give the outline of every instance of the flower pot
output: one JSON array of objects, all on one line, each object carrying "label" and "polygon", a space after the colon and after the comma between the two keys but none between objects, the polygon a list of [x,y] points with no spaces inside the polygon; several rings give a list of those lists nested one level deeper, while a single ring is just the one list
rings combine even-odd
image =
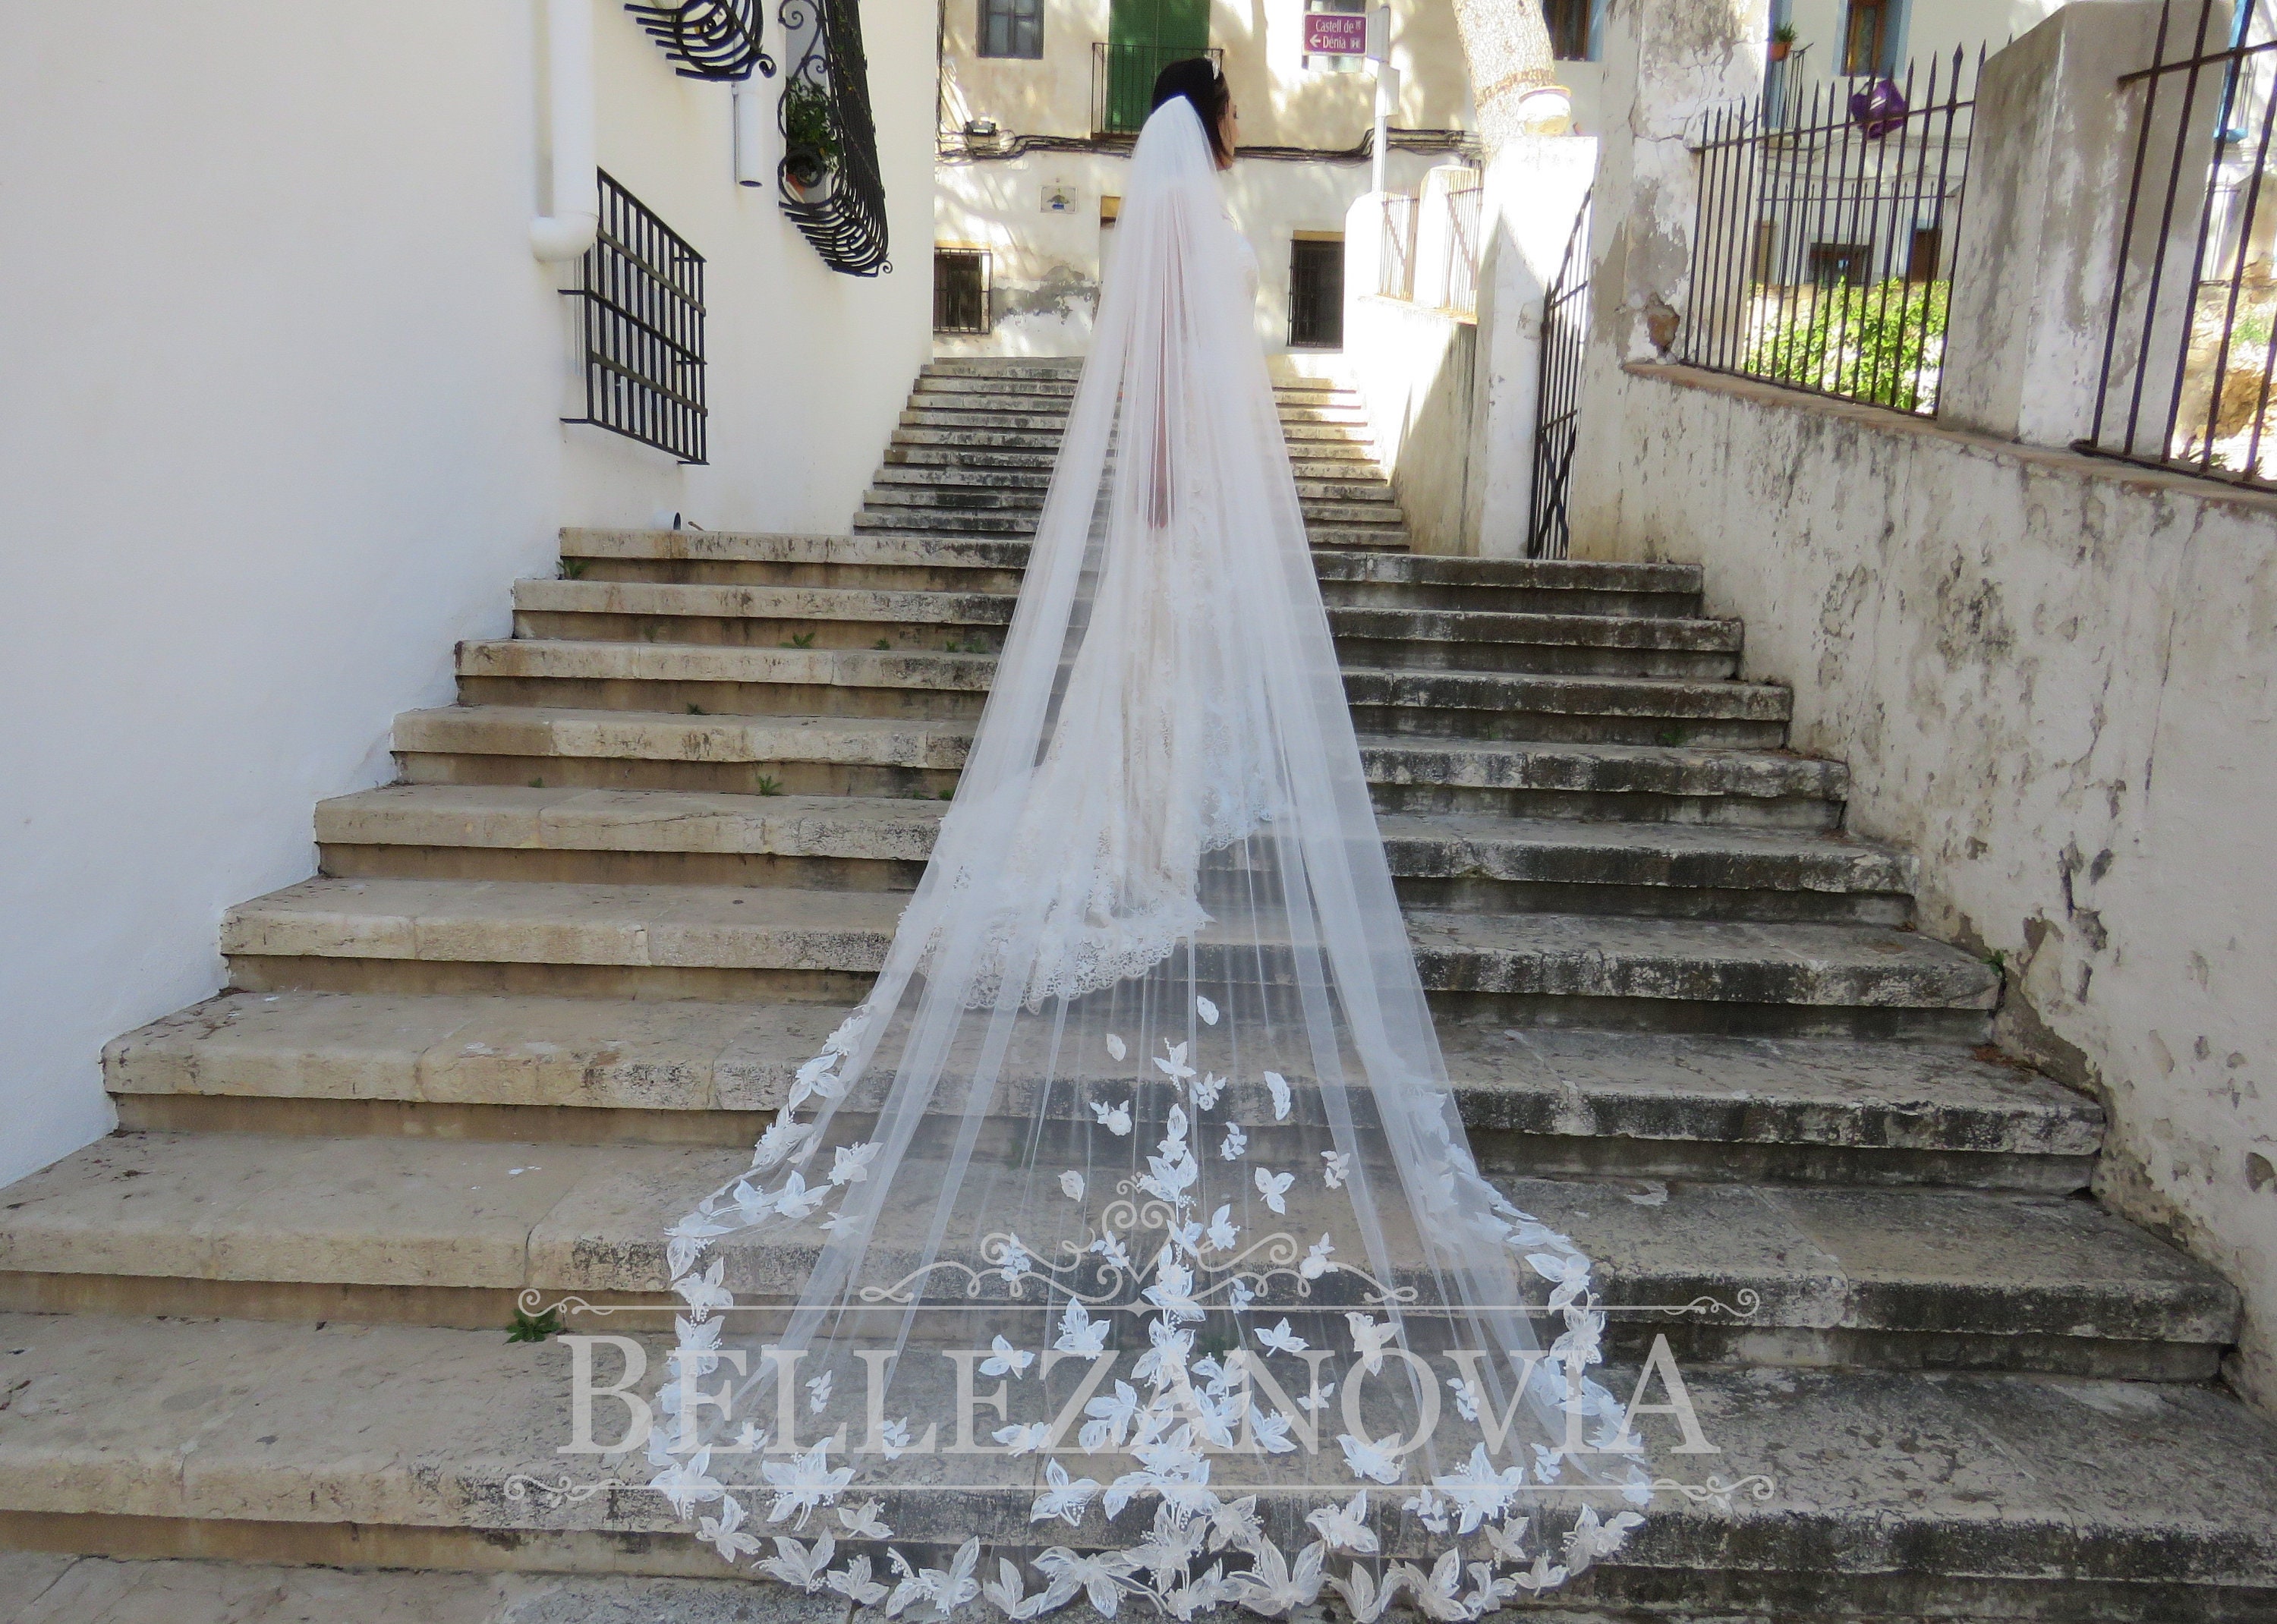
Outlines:
[{"label": "flower pot", "polygon": [[1770,45],[1770,60],[1774,63],[1779,63],[1787,60],[1793,50],[1792,42],[1774,41]]}]

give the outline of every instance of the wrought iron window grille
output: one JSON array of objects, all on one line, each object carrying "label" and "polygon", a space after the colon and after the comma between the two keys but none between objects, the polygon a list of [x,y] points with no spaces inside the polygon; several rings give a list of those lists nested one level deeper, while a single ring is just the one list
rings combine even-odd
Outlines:
[{"label": "wrought iron window grille", "polygon": [[1975,105],[1970,59],[1957,48],[1950,58],[1861,91],[1841,82],[1816,87],[1799,107],[1746,103],[1710,111],[1695,127],[1690,147],[1701,167],[1688,300],[1676,356],[1687,364],[1922,416],[1936,414],[1950,285],[1941,247],[1955,239],[1965,189]]},{"label": "wrought iron window grille", "polygon": [[1343,342],[1344,245],[1342,239],[1298,239],[1291,243],[1289,344],[1297,348],[1341,349]]},{"label": "wrought iron window grille", "polygon": [[679,76],[720,81],[743,80],[755,72],[767,78],[775,75],[777,65],[763,48],[761,0],[685,0],[679,5],[645,4],[628,0],[626,8],[673,63]]},{"label": "wrought iron window grille", "polygon": [[2277,125],[2277,6],[2266,0],[2239,0],[2236,5],[2170,1],[2162,9],[2151,63],[2119,80],[2119,94],[2135,101],[2136,152],[2122,221],[2092,429],[2075,449],[2260,489],[2277,488],[2277,467],[2267,467],[2273,424],[2272,380],[2277,376],[2277,201],[2269,197]]},{"label": "wrought iron window grille", "polygon": [[1590,306],[1589,245],[1591,203],[1585,196],[1556,277],[1544,296],[1527,557],[1537,558],[1565,558],[1570,537],[1568,510],[1572,466],[1578,438],[1578,423]]},{"label": "wrought iron window grille", "polygon": [[944,334],[985,334],[990,331],[990,254],[985,250],[935,248],[933,330]]},{"label": "wrought iron window grille", "polygon": [[845,274],[867,277],[891,271],[885,201],[871,105],[857,0],[782,0],[777,14],[797,59],[787,75],[777,113],[785,148],[778,167],[780,206],[828,266]]},{"label": "wrought iron window grille", "polygon": [[598,174],[600,222],[597,240],[581,261],[581,286],[562,292],[583,302],[585,413],[563,421],[597,426],[672,454],[683,463],[702,464],[707,460],[704,343],[704,257],[604,171]]}]

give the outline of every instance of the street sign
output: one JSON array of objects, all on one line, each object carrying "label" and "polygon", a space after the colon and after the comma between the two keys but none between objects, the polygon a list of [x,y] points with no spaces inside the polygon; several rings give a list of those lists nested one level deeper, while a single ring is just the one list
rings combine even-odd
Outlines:
[{"label": "street sign", "polygon": [[1305,14],[1305,52],[1309,55],[1359,57],[1367,54],[1367,18],[1363,14],[1352,12],[1313,11]]}]

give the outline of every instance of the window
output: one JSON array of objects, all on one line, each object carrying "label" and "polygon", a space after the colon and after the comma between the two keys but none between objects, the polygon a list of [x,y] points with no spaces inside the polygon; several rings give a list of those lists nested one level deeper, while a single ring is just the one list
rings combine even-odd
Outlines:
[{"label": "window", "polygon": [[1598,55],[1598,29],[1605,0],[1544,0],[1543,12],[1550,36],[1553,58],[1563,61],[1595,60]]},{"label": "window", "polygon": [[1842,72],[1847,74],[1886,76],[1892,72],[1898,53],[1900,28],[1899,7],[1902,0],[1847,0],[1842,38],[1843,44]]},{"label": "window", "polygon": [[1341,348],[1344,285],[1344,244],[1341,236],[1315,235],[1298,238],[1291,245],[1289,344],[1293,347]]},{"label": "window", "polygon": [[1821,242],[1812,245],[1809,252],[1808,265],[1810,280],[1822,285],[1864,283],[1871,258],[1871,244]]},{"label": "window", "polygon": [[989,254],[984,250],[936,248],[934,262],[934,331],[940,333],[986,334],[992,329],[989,317]]},{"label": "window", "polygon": [[979,54],[983,57],[1039,59],[1042,57],[1043,0],[979,0]]}]

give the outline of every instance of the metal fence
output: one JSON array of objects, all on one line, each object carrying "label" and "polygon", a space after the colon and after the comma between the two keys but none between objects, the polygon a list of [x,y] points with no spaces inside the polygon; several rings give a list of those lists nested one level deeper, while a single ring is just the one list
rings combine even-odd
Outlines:
[{"label": "metal fence", "polygon": [[1688,364],[1923,415],[1934,414],[1943,360],[1950,271],[1968,167],[1977,60],[1956,49],[1952,57],[1894,80],[1820,86],[1794,105],[1743,104],[1706,114],[1690,143],[1702,169],[1688,304],[1678,353]]},{"label": "metal fence", "polygon": [[2277,472],[2263,466],[2272,425],[2272,376],[2277,374],[2277,199],[2271,192],[2273,135],[2277,135],[2277,28],[2269,0],[2168,0],[2160,18],[2151,63],[2120,79],[2118,94],[2134,100],[2137,135],[2102,361],[2100,393],[2091,434],[2080,448],[2244,484],[2277,485]]},{"label": "metal fence", "polygon": [[1413,299],[1414,281],[1414,256],[1417,239],[1418,198],[1409,194],[1388,194],[1382,198],[1382,239],[1378,268],[1378,285],[1375,290],[1382,296],[1402,300]]},{"label": "metal fence", "polygon": [[604,171],[598,174],[600,219],[597,239],[582,261],[581,286],[564,292],[583,302],[585,414],[564,421],[593,424],[671,453],[685,463],[702,464],[706,459],[704,257]]},{"label": "metal fence", "polygon": [[1578,421],[1590,307],[1589,259],[1590,201],[1586,198],[1573,226],[1556,277],[1544,297],[1531,490],[1531,510],[1527,557],[1559,559],[1567,557],[1569,538],[1568,504],[1572,463],[1578,439]]},{"label": "metal fence", "polygon": [[1460,315],[1474,315],[1476,308],[1482,213],[1482,184],[1475,183],[1443,194],[1448,219],[1445,307]]}]

